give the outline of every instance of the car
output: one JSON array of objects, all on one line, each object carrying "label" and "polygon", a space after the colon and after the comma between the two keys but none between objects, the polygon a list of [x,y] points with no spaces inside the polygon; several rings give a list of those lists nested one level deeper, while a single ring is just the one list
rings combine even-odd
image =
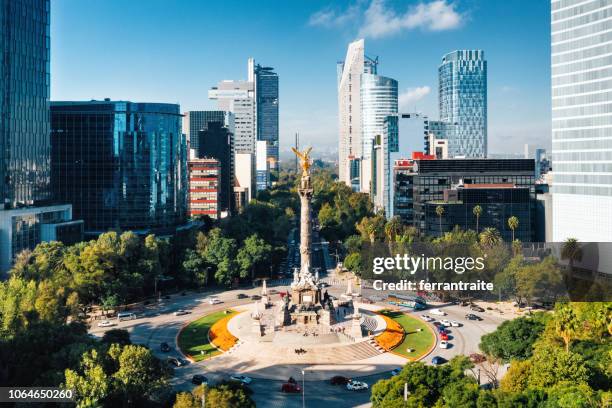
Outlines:
[{"label": "car", "polygon": [[449,327],[451,326],[451,322],[447,319],[442,319],[444,320],[440,320],[441,325],[445,327]]},{"label": "car", "polygon": [[447,341],[443,340],[439,342],[439,347],[443,349],[445,349],[449,348],[449,343]]},{"label": "car", "polygon": [[430,312],[431,314],[441,316],[446,316],[446,312],[442,311],[439,309],[432,309]]},{"label": "car", "polygon": [[181,309],[178,310],[173,313],[175,315],[173,316],[177,316],[186,315],[190,313],[191,312]]},{"label": "car", "polygon": [[169,352],[172,350],[167,342],[162,342],[160,345],[160,350],[163,352]]},{"label": "car", "polygon": [[438,333],[442,334],[443,333],[447,333],[446,329],[443,326],[439,325],[441,326],[437,326]]},{"label": "car", "polygon": [[465,317],[466,319],[471,320],[476,320],[480,321],[483,320],[482,318],[476,315],[472,314],[466,314]]},{"label": "car", "polygon": [[346,385],[347,390],[355,391],[366,390],[369,388],[368,384],[364,382],[355,380],[350,380]]},{"label": "car", "polygon": [[260,300],[261,298],[261,296],[259,295],[252,295],[251,298],[251,300]]},{"label": "car", "polygon": [[323,288],[331,287],[330,286],[330,284],[326,282],[321,282],[320,286]]},{"label": "car", "polygon": [[244,375],[235,374],[231,376],[230,375],[230,380],[236,381],[247,385],[251,383],[252,381],[253,380],[249,377]]},{"label": "car", "polygon": [[191,382],[195,385],[200,385],[205,384],[203,385],[208,385],[208,380],[204,375],[196,374],[197,375],[193,375]]},{"label": "car", "polygon": [[401,368],[398,368],[394,369],[390,372],[391,376],[396,376],[400,374],[398,373],[400,373],[402,369]]},{"label": "car", "polygon": [[446,363],[447,361],[446,359],[440,356],[434,356],[431,361],[433,365],[440,365]]},{"label": "car", "polygon": [[237,299],[245,299],[249,297],[247,295],[243,293],[240,293],[236,295]]},{"label": "car", "polygon": [[448,340],[448,334],[446,333],[440,333],[440,336],[441,340],[446,340],[444,341]]},{"label": "car", "polygon": [[478,312],[484,312],[485,310],[485,309],[475,304],[473,304],[472,306],[471,304],[470,310]]},{"label": "car", "polygon": [[460,323],[456,321],[451,321],[450,324],[451,322],[451,327],[461,327],[461,323]]},{"label": "car", "polygon": [[281,388],[281,392],[288,393],[301,393],[302,389],[295,383],[288,383],[290,382],[282,384]]},{"label": "car", "polygon": [[209,302],[210,305],[214,305],[222,303],[222,301],[217,298],[210,298],[208,302]]},{"label": "car", "polygon": [[422,320],[426,321],[427,322],[431,321],[433,319],[428,315],[424,314],[420,316]]},{"label": "car", "polygon": [[131,320],[136,319],[136,314],[133,312],[120,312],[117,314],[117,318],[119,321],[126,320]]},{"label": "car", "polygon": [[103,320],[96,325],[99,327],[110,327],[115,325],[117,323],[112,322],[108,320]]},{"label": "car", "polygon": [[275,294],[279,292],[275,289],[269,289],[268,292],[270,294]]},{"label": "car", "polygon": [[332,385],[343,385],[347,384],[350,380],[349,378],[342,376],[335,376],[330,379],[331,386]]}]

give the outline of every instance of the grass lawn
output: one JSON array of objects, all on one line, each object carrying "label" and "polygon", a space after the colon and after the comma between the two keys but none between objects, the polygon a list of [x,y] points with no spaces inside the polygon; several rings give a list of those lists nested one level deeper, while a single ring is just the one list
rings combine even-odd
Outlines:
[{"label": "grass lawn", "polygon": [[190,356],[196,361],[200,361],[206,358],[210,358],[221,353],[209,342],[208,333],[212,325],[219,320],[225,317],[236,314],[236,312],[228,309],[227,314],[223,311],[216,312],[202,317],[194,321],[182,329],[178,337],[178,345],[183,354]]},{"label": "grass lawn", "polygon": [[[403,328],[406,334],[402,343],[392,350],[392,352],[413,360],[418,359],[428,352],[435,342],[435,337],[431,330],[426,323],[415,317],[399,312],[389,311],[385,311],[384,314],[399,323]],[[407,348],[416,350],[409,354]],[[416,331],[420,328],[422,331]]]}]

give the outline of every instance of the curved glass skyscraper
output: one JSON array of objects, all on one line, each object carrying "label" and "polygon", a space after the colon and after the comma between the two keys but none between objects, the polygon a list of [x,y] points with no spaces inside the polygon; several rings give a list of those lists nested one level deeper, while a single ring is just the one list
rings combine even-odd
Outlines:
[{"label": "curved glass skyscraper", "polygon": [[181,131],[181,116],[178,104],[138,103],[105,100],[85,102],[51,102],[52,182],[53,190],[58,199],[72,204],[75,217],[85,220],[85,233],[98,234],[112,229],[164,233],[185,220],[185,180],[180,180],[184,173],[185,145]]},{"label": "curved glass skyscraper", "polygon": [[482,50],[458,50],[445,55],[439,68],[439,100],[440,120],[454,125],[447,135],[449,142],[449,156],[454,157],[464,156],[470,158],[487,157],[487,64]]}]

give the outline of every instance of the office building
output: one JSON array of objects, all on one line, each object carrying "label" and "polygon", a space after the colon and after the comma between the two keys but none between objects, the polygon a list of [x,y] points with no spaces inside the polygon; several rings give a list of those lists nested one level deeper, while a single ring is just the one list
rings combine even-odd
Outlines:
[{"label": "office building", "polygon": [[393,175],[393,191],[392,214],[399,217],[404,225],[414,225],[414,205],[413,201],[414,179],[415,172],[414,169],[414,161],[410,159],[395,160],[392,167]]},{"label": "office building", "polygon": [[233,133],[235,128],[235,117],[232,112],[217,110],[215,111],[189,111],[184,114],[183,121],[183,133],[187,135],[187,140],[189,148],[195,150],[197,153],[199,146],[199,131],[207,130],[209,122],[220,122]]},{"label": "office building", "polygon": [[65,101],[51,102],[52,187],[57,200],[72,204],[74,217],[85,221],[85,233],[92,237],[111,230],[130,230],[140,233],[154,233],[161,235],[173,233],[176,227],[184,223],[186,213],[185,182],[181,179],[184,172],[185,144],[181,129],[181,116],[178,104],[138,103],[106,99],[102,101]]},{"label": "office building", "polygon": [[82,239],[82,221],[72,221],[72,210],[70,205],[54,205],[57,201],[53,196],[50,184],[51,177],[49,96],[50,92],[50,75],[49,0],[0,0],[0,198],[3,202],[0,206],[0,272],[7,271],[18,253],[26,249],[34,249],[38,243],[48,240],[59,240],[69,245]]},{"label": "office building", "polygon": [[261,141],[257,141],[256,146],[256,192],[266,189],[270,186],[270,179],[269,162],[267,159],[267,141],[263,140]]},{"label": "office building", "polygon": [[234,199],[233,192],[235,176],[235,164],[234,137],[229,128],[220,122],[209,122],[207,130],[198,131],[199,143],[199,147],[196,156],[201,159],[205,158],[218,160],[220,167],[219,208],[222,216],[232,214],[233,212]]},{"label": "office building", "polygon": [[[452,188],[457,185],[486,184],[501,184],[506,185],[510,184],[519,188],[528,188],[533,202],[535,198],[535,182],[534,161],[526,159],[464,159],[430,160],[434,157],[429,157],[424,160],[414,160],[414,189],[413,193],[414,211],[414,226],[421,231],[426,231],[426,206],[428,202],[444,200],[444,191]],[[535,222],[533,217],[528,220],[518,220],[522,222]],[[535,228],[530,226],[531,231]]]},{"label": "office building", "polygon": [[[255,185],[255,178],[256,170],[255,155],[244,153],[235,153],[235,178],[234,193],[239,192],[245,196],[240,198],[240,202],[244,204],[248,203],[254,198],[256,190]],[[241,207],[236,207],[237,209]]]},{"label": "office building", "polygon": [[338,92],[339,128],[339,179],[357,191],[369,192],[372,180],[372,154],[375,137],[383,133],[386,116],[397,114],[398,101],[397,82],[393,79],[378,75],[378,59],[366,56],[364,40],[360,39],[349,44],[345,60],[337,64]]},{"label": "office building", "polygon": [[271,171],[277,171],[279,162],[279,77],[272,67],[266,67],[256,64],[254,73],[255,85],[257,120],[257,140],[263,140],[267,142],[267,158],[269,165]]},{"label": "office building", "polygon": [[[438,141],[445,140],[446,149],[448,150],[449,139],[452,139],[456,124],[446,122],[437,120],[428,120],[428,127],[429,133],[425,136],[424,141],[424,147],[423,151],[432,154],[432,149],[436,148],[431,144],[434,140]],[[446,151],[447,157],[450,157]]]},{"label": "office building", "polygon": [[[468,229],[481,231],[485,228],[494,228],[498,230],[505,242],[512,242],[512,238],[525,242],[532,242],[535,237],[535,203],[533,199],[533,187],[518,187],[511,183],[489,184],[460,184],[444,190],[442,200],[431,201],[424,203],[425,221],[425,227],[424,231],[427,236],[438,237],[452,230],[457,226],[464,230]],[[513,232],[508,225],[508,218],[515,216],[519,221],[518,227]],[[474,215],[473,208],[478,205],[483,211],[478,218]],[[443,213],[440,217],[436,211],[439,206],[443,208]]]},{"label": "office building", "polygon": [[455,125],[452,133],[447,138],[449,142],[449,153],[451,157],[483,158],[487,156],[487,63],[482,50],[456,50],[445,55],[439,68],[439,101],[440,121]]},{"label": "office building", "polygon": [[219,161],[213,158],[209,159],[192,158],[188,162],[189,182],[188,205],[188,216],[191,218],[206,215],[214,219],[218,219],[220,214],[219,207],[219,193],[221,177],[221,166]]},{"label": "office building", "polygon": [[560,243],[570,237],[586,242],[612,242],[612,82],[610,78],[612,71],[612,59],[610,55],[612,23],[610,12],[612,2],[608,0],[572,2],[553,0],[551,4],[551,29],[552,121],[552,153],[554,180],[552,187],[553,205],[553,240]]}]

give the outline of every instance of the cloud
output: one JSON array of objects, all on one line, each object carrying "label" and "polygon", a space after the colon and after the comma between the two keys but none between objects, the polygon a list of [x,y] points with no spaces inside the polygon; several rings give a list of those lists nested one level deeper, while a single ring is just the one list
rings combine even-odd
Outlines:
[{"label": "cloud", "polygon": [[404,14],[398,14],[391,9],[386,9],[383,0],[373,0],[365,13],[365,20],[360,29],[359,36],[363,37],[378,38],[393,35],[405,30],[421,29],[431,31],[439,31],[448,30],[456,28],[461,24],[462,16],[455,9],[455,5],[444,0],[438,0],[427,3],[420,3],[415,7],[406,11]]},{"label": "cloud", "polygon": [[398,98],[398,102],[400,110],[407,109],[411,108],[411,105],[422,99],[432,92],[430,86],[421,86],[423,87],[409,88],[399,94]]},{"label": "cloud", "polygon": [[355,4],[344,11],[336,11],[330,8],[323,9],[311,15],[308,22],[308,25],[313,26],[319,26],[329,28],[335,28],[343,26],[346,24],[355,20],[359,17],[360,12],[359,5]]},{"label": "cloud", "polygon": [[435,0],[421,3],[408,9],[403,13],[399,13],[392,9],[387,7],[384,0],[371,0],[369,4],[363,1],[358,1],[347,9],[343,11],[330,8],[323,9],[311,15],[308,24],[312,26],[319,26],[329,28],[336,28],[345,26],[349,24],[359,27],[358,33],[359,37],[380,38],[397,34],[405,30],[412,30],[419,29],[429,31],[440,31],[453,29],[459,27],[463,21],[464,16],[456,10],[456,5],[450,0]]}]

